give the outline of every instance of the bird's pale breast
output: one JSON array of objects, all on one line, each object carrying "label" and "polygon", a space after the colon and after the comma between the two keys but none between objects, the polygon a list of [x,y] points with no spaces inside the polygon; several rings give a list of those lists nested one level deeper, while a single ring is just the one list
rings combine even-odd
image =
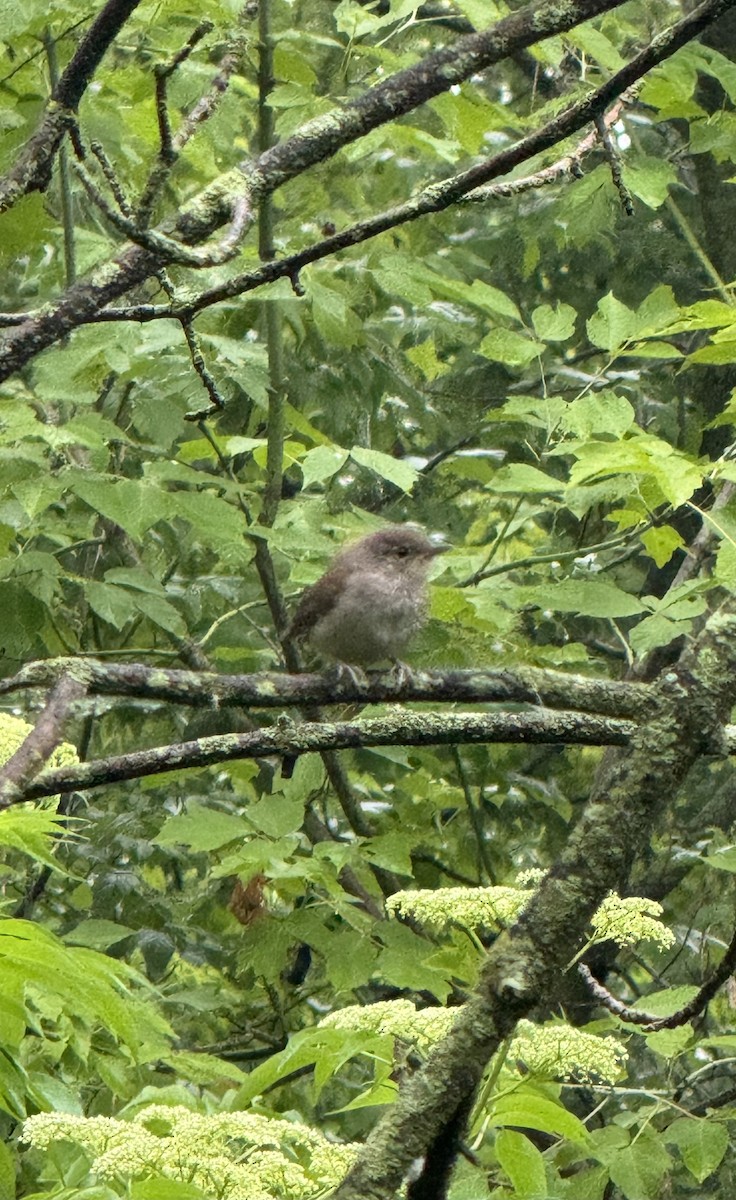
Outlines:
[{"label": "bird's pale breast", "polygon": [[396,573],[360,571],[349,578],[333,606],[314,626],[311,635],[312,644],[322,653],[338,661],[364,666],[399,656],[414,633],[421,627],[425,616],[426,592],[412,572],[406,575]]}]

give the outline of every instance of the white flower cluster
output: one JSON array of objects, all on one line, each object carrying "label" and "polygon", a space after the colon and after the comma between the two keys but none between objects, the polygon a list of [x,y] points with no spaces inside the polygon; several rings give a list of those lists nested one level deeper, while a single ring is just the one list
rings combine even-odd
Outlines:
[{"label": "white flower cluster", "polygon": [[[25,721],[6,713],[0,713],[0,764],[6,763],[23,743],[34,727]],[[77,752],[74,746],[69,743],[63,742],[54,749],[45,766],[53,768],[71,765],[79,761]]]},{"label": "white flower cluster", "polygon": [[446,1035],[454,1021],[458,1010],[433,1007],[417,1010],[409,1000],[398,999],[394,1001],[383,1001],[364,1006],[349,1006],[331,1013],[320,1021],[320,1026],[355,1031],[366,1031],[390,1035],[412,1043],[424,1050]]},{"label": "white flower cluster", "polygon": [[518,1062],[534,1076],[550,1079],[612,1083],[620,1077],[628,1055],[624,1047],[611,1038],[586,1033],[562,1022],[540,1026],[526,1020],[520,1020],[511,1041],[506,1060],[509,1064]]},{"label": "white flower cluster", "polygon": [[623,898],[611,891],[593,916],[591,922],[595,931],[594,942],[612,940],[620,946],[633,945],[642,940],[652,940],[664,949],[671,947],[676,941],[675,935],[659,920],[663,911],[662,906],[656,901],[641,897],[631,897]]},{"label": "white flower cluster", "polygon": [[389,914],[408,915],[426,927],[442,929],[453,923],[471,928],[508,926],[516,918],[531,898],[534,891],[506,886],[484,887],[486,888],[462,887],[399,891],[387,899],[386,907]]},{"label": "white flower cluster", "polygon": [[343,1177],[356,1157],[358,1146],[332,1144],[316,1130],[286,1121],[245,1112],[203,1115],[178,1106],[151,1105],[130,1121],[101,1117],[87,1118],[65,1114],[40,1114],[26,1120],[23,1138],[42,1151],[58,1140],[73,1140],[90,1158],[94,1175],[112,1183],[157,1175],[191,1183],[220,1200],[308,1200],[332,1189]]}]

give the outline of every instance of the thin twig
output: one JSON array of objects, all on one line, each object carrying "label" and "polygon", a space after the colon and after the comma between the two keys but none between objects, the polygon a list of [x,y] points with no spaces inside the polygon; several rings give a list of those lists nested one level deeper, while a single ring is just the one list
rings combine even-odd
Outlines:
[{"label": "thin twig", "polygon": [[631,1008],[616,998],[601,984],[597,981],[585,963],[578,963],[578,971],[591,992],[600,1003],[624,1021],[644,1027],[647,1032],[676,1028],[686,1023],[703,1010],[723,984],[729,979],[736,969],[736,932],[735,932],[723,958],[710,977],[693,998],[677,1012],[666,1017],[661,1017]]}]

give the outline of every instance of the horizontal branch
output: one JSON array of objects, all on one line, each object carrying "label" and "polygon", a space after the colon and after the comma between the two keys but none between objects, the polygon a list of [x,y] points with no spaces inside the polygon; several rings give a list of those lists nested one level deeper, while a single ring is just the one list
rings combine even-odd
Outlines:
[{"label": "horizontal branch", "polygon": [[241,734],[218,735],[46,771],[22,789],[6,792],[0,808],[22,801],[35,799],[65,791],[80,790],[183,769],[206,767],[230,761],[276,756],[296,757],[309,752],[396,745],[415,746],[492,743],[528,743],[626,746],[637,727],[631,722],[574,713],[544,710],[524,713],[393,713],[370,719],[343,722],[295,724],[284,717],[273,727]]},{"label": "horizontal branch", "polygon": [[402,702],[523,703],[617,718],[643,719],[649,708],[649,686],[645,684],[593,679],[542,668],[451,670],[417,670],[400,676],[390,671],[371,671],[363,678],[333,671],[292,675],[275,672],[233,675],[149,667],[141,664],[108,664],[95,660],[60,658],[29,663],[13,676],[0,680],[0,695],[8,695],[31,688],[48,687],[66,673],[83,680],[89,695],[121,696],[201,707],[279,708],[340,703],[387,703]]}]

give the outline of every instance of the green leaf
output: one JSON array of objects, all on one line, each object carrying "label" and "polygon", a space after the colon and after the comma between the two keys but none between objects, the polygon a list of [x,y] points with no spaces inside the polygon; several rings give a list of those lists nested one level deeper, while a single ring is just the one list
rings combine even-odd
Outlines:
[{"label": "green leaf", "polygon": [[732,873],[736,873],[736,847],[732,846],[726,846],[717,849],[708,855],[704,856],[703,860],[707,866]]},{"label": "green leaf", "polygon": [[451,987],[451,983],[445,972],[427,966],[427,942],[407,927],[393,921],[382,925],[380,935],[383,948],[379,956],[377,970],[385,982],[396,987],[419,991],[424,990],[431,992],[441,1002],[446,999]]},{"label": "green leaf", "polygon": [[0,812],[0,845],[14,849],[51,868],[65,874],[63,866],[55,857],[53,851],[55,841],[65,829],[65,821],[52,810],[42,809],[13,808]]},{"label": "green leaf", "polygon": [[634,312],[618,300],[610,292],[599,301],[596,311],[587,323],[588,336],[594,345],[611,352],[618,350],[623,344],[635,336],[638,323]]},{"label": "green leaf", "polygon": [[677,183],[677,174],[673,166],[667,159],[639,155],[626,166],[625,181],[634,195],[640,199],[652,209],[656,209],[662,206],[668,197],[670,188]]},{"label": "green leaf", "polygon": [[151,840],[154,844],[165,846],[185,845],[196,851],[212,851],[237,840],[245,840],[252,835],[252,827],[242,818],[215,810],[193,801],[188,806],[186,812],[179,815],[168,817],[158,834]]},{"label": "green leaf", "polygon": [[304,797],[288,798],[286,796],[272,795],[249,805],[247,811],[247,821],[269,837],[281,838],[300,829],[304,819]]},{"label": "green leaf", "polygon": [[685,546],[685,542],[680,533],[670,526],[665,525],[647,530],[640,537],[647,552],[653,559],[658,567],[663,567],[677,550]]},{"label": "green leaf", "polygon": [[303,477],[303,486],[305,490],[315,483],[321,483],[330,478],[342,469],[349,456],[349,452],[336,445],[319,445],[308,451],[306,455],[301,459],[300,465]]},{"label": "green leaf", "polygon": [[0,1142],[0,1200],[14,1200],[16,1193],[16,1165],[12,1154],[8,1146]]},{"label": "green leaf", "polygon": [[560,415],[560,425],[562,429],[581,438],[608,435],[616,439],[622,438],[635,424],[636,415],[633,407],[628,399],[608,389],[581,397],[568,404]]},{"label": "green leaf", "polygon": [[602,580],[581,580],[567,579],[559,582],[526,587],[519,590],[526,603],[532,603],[541,608],[559,612],[570,612],[585,616],[614,619],[635,616],[648,608],[638,597],[624,591],[613,584]]},{"label": "green leaf", "polygon": [[527,495],[531,494],[546,495],[558,494],[564,491],[565,486],[564,482],[550,476],[534,467],[524,464],[514,464],[500,468],[494,475],[489,485],[489,490],[495,493],[503,493]]},{"label": "green leaf", "polygon": [[158,1176],[154,1178],[134,1181],[129,1184],[129,1192],[130,1200],[208,1200],[207,1195],[197,1186],[178,1180]]},{"label": "green leaf", "polygon": [[544,1200],[547,1194],[545,1162],[541,1153],[526,1136],[516,1131],[502,1128],[495,1139],[495,1152],[502,1168],[510,1180],[516,1196],[530,1200]]},{"label": "green leaf", "polygon": [[620,1188],[628,1200],[655,1200],[662,1195],[662,1186],[672,1162],[659,1137],[647,1129],[643,1129],[637,1139],[611,1156],[608,1163],[612,1181]]},{"label": "green leaf", "polygon": [[521,1091],[501,1097],[492,1107],[492,1121],[494,1125],[523,1127],[565,1137],[585,1145],[589,1139],[588,1132],[582,1122],[561,1104],[529,1091]]},{"label": "green leaf", "polygon": [[315,323],[324,341],[346,348],[351,348],[362,341],[362,324],[348,302],[347,296],[336,286],[326,286],[313,277],[309,281],[309,293],[312,303],[312,311]]},{"label": "green leaf", "polygon": [[411,492],[419,474],[416,469],[400,459],[395,458],[379,451],[357,446],[353,446],[350,451],[350,456],[359,464],[367,468],[396,486],[406,493]]},{"label": "green leaf", "polygon": [[449,364],[442,361],[438,358],[434,339],[430,338],[410,348],[406,351],[406,356],[422,373],[425,379],[431,382],[449,370]]},{"label": "green leaf", "polygon": [[576,310],[569,305],[559,302],[554,307],[547,304],[537,307],[532,314],[532,323],[537,337],[543,341],[565,341],[573,335],[577,316]]},{"label": "green leaf", "polygon": [[66,934],[64,938],[65,942],[70,945],[78,945],[104,951],[134,934],[134,930],[124,925],[113,921],[102,919],[90,919],[81,922]]},{"label": "green leaf", "polygon": [[543,353],[545,348],[543,343],[512,330],[497,328],[485,336],[478,347],[479,353],[492,360],[513,367],[524,367]]},{"label": "green leaf", "polygon": [[125,589],[95,581],[86,581],[84,587],[84,594],[92,610],[107,623],[120,631],[135,616],[137,609],[134,597]]},{"label": "green leaf", "polygon": [[140,480],[124,479],[85,473],[70,467],[62,476],[71,490],[93,509],[125,530],[134,538],[139,538],[160,519],[170,515],[167,495],[154,485]]}]

